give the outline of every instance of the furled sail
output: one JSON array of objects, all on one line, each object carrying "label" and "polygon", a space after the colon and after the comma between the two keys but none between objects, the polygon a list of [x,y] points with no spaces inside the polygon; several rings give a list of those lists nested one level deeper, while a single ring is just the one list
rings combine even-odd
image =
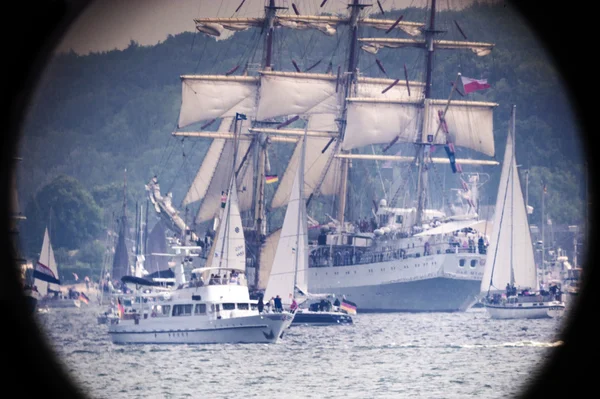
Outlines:
[{"label": "furled sail", "polygon": [[[292,29],[304,30],[311,28],[316,29],[327,35],[331,36],[335,34],[337,25],[349,24],[349,18],[345,16],[282,15],[277,15],[272,22],[275,27],[284,27]],[[220,37],[224,30],[234,31],[240,31],[245,30],[251,27],[260,27],[264,25],[265,18],[199,18],[194,20],[198,31],[217,37]],[[391,28],[397,30],[401,30],[412,36],[417,36],[421,34],[421,30],[424,24],[417,22],[400,21],[381,19],[366,18],[358,21],[358,25],[387,30]]]},{"label": "furled sail", "polygon": [[[358,39],[362,44],[361,48],[368,53],[375,54],[382,48],[422,47],[420,48],[426,47],[426,41],[422,39],[388,38],[366,38],[362,39]],[[435,49],[469,49],[474,52],[477,56],[483,56],[488,55],[492,50],[495,44],[479,42],[455,41],[443,40],[434,40],[433,43]]]},{"label": "furled sail", "polygon": [[253,115],[256,101],[258,78],[246,76],[198,75],[182,75],[182,101],[178,124],[179,128],[203,121],[210,121],[217,118],[235,117],[236,113],[245,114],[249,116]]}]

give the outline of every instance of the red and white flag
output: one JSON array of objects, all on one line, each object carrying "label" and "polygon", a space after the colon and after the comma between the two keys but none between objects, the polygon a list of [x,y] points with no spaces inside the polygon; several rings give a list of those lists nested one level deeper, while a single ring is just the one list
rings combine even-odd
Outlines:
[{"label": "red and white flag", "polygon": [[479,80],[461,76],[461,78],[465,94],[467,94],[475,91],[480,90],[486,89],[492,87],[487,83],[487,79],[479,79]]}]

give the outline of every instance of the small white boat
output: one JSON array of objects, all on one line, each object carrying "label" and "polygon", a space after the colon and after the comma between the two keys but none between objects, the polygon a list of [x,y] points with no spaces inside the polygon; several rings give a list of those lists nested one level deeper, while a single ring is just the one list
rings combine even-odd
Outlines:
[{"label": "small white boat", "polygon": [[[246,260],[244,236],[238,205],[236,185],[232,174],[229,187],[229,195],[225,205],[223,222],[219,224],[217,238],[213,245],[215,249],[209,267],[197,268],[192,271],[191,283],[186,283],[183,274],[183,264],[175,265],[178,288],[166,293],[151,304],[140,301],[138,309],[125,317],[123,306],[119,304],[120,318],[111,322],[108,331],[114,344],[149,343],[153,344],[174,343],[200,344],[217,343],[276,343],[286,328],[291,324],[293,316],[290,312],[267,314],[258,314],[258,301],[250,299],[245,274]],[[212,274],[210,279],[205,278]]]},{"label": "small white boat", "polygon": [[485,297],[482,301],[489,315],[495,319],[509,319],[520,318],[525,319],[562,317],[566,305],[561,300],[561,295],[538,291],[538,273],[534,258],[534,253],[524,199],[521,189],[515,156],[514,136],[515,132],[515,106],[513,106],[511,120],[503,162],[493,224],[494,228],[491,244],[488,250],[481,290]]},{"label": "small white boat", "polygon": [[[301,324],[306,325],[329,325],[352,324],[354,319],[349,314],[339,310],[332,310],[331,304],[328,299],[329,294],[309,294],[307,288],[308,254],[309,254],[306,203],[304,196],[304,167],[306,148],[306,129],[305,127],[300,165],[297,169],[274,258],[267,286],[264,295],[265,300],[279,298],[284,309],[290,309],[294,314],[293,325]],[[311,299],[316,299],[328,303],[327,309],[315,307],[305,307]],[[301,308],[293,309],[291,305],[297,298]]]}]

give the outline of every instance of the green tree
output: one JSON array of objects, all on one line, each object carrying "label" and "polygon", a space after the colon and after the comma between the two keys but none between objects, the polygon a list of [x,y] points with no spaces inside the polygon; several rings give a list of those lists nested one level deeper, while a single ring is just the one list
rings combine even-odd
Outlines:
[{"label": "green tree", "polygon": [[101,211],[91,195],[76,179],[65,175],[60,175],[47,185],[42,188],[29,202],[26,207],[27,220],[23,224],[24,247],[27,254],[34,257],[39,253],[42,243],[45,228],[48,227],[53,248],[57,249],[62,248],[69,250],[78,249],[88,242],[98,237],[101,232]]}]

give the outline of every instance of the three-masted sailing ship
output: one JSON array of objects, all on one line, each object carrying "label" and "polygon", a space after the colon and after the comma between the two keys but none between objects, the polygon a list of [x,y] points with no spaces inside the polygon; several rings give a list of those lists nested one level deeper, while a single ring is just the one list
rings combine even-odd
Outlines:
[{"label": "three-masted sailing ship", "polygon": [[[453,99],[458,90],[459,72],[447,98],[432,98],[432,74],[434,53],[439,49],[470,49],[479,56],[490,54],[494,44],[465,41],[438,40],[435,21],[436,1],[432,1],[428,23],[403,21],[403,15],[394,20],[369,17],[367,9],[372,5],[356,0],[351,0],[346,16],[303,15],[294,3],[293,13],[269,0],[262,18],[195,18],[197,30],[218,37],[226,30],[237,32],[256,27],[264,38],[262,63],[254,74],[247,66],[238,74],[239,66],[222,75],[182,75],[182,100],[178,129],[201,123],[200,131],[177,131],[172,135],[212,139],[209,149],[183,201],[183,206],[201,201],[194,225],[213,221],[208,234],[217,228],[220,208],[232,166],[234,128],[240,139],[235,169],[240,211],[250,215],[245,226],[249,259],[247,274],[255,289],[265,288],[279,231],[267,231],[267,209],[274,210],[287,204],[302,151],[300,137],[308,136],[304,175],[304,189],[308,206],[315,197],[332,196],[336,199],[337,215],[311,246],[309,268],[306,272],[309,292],[345,295],[364,311],[459,311],[471,306],[478,293],[485,260],[486,222],[479,220],[475,206],[478,183],[476,174],[468,183],[460,179],[471,206],[467,213],[446,215],[443,211],[427,207],[429,173],[438,164],[449,164],[455,174],[463,175],[462,165],[498,165],[495,160],[457,159],[454,155],[457,146],[490,156],[494,156],[493,113],[496,103]],[[414,207],[395,207],[406,190],[399,187],[391,198],[380,201],[370,223],[350,223],[346,221],[349,171],[352,162],[370,160],[403,162],[418,170]],[[337,69],[330,63],[325,74],[310,72],[314,65],[302,71],[292,59],[295,72],[276,70],[272,62],[275,36],[279,29],[314,29],[333,36],[341,26],[347,27],[348,53]],[[359,51],[371,56],[382,49],[420,48],[425,54],[424,82],[411,81],[405,65],[403,79],[364,77],[358,67]],[[297,143],[269,205],[265,197],[265,176],[270,174],[269,149],[280,143]],[[153,179],[146,187],[155,208],[176,231],[193,231],[171,204],[171,195],[161,196],[157,180]],[[411,156],[357,153],[375,145],[384,145],[383,153],[393,146],[404,145],[416,149]],[[367,28],[407,34],[408,38],[367,38],[360,35]],[[444,147],[444,157],[433,157],[435,150]],[[307,119],[306,126],[294,129],[294,124]],[[203,130],[218,122],[217,132]],[[241,114],[245,119],[239,128],[236,123]],[[381,62],[376,60],[379,70],[385,70]]]}]

